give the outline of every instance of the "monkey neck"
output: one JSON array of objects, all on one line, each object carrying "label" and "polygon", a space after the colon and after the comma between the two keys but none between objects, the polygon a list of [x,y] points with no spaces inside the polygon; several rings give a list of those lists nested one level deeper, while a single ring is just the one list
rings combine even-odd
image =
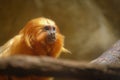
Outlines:
[{"label": "monkey neck", "polygon": [[50,44],[45,42],[45,40],[42,40],[38,42],[36,41],[35,40],[34,44],[32,44],[32,49],[34,54],[38,56],[45,55],[46,55],[51,52],[53,47],[56,42]]}]

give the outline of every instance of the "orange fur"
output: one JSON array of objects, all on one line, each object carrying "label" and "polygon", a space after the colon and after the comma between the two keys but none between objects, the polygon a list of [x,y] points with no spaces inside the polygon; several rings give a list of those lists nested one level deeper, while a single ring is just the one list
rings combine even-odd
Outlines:
[{"label": "orange fur", "polygon": [[[51,20],[46,18],[40,17],[42,18],[37,18],[32,20],[27,23],[25,27],[21,30],[19,34],[14,37],[5,44],[0,48],[0,57],[4,57],[16,55],[26,55],[39,56],[44,55],[42,56],[47,56],[54,57],[55,58],[59,56],[61,51],[64,51],[69,52],[63,47],[64,45],[64,36],[60,33],[58,28],[54,22],[54,21]],[[43,31],[42,31],[44,27],[45,26],[47,25],[54,26],[56,29],[56,40],[55,42],[50,44],[46,39],[47,37],[47,33]],[[35,80],[39,79],[37,80],[49,80],[49,78],[45,79],[47,78],[38,78]],[[14,80],[19,80],[14,77],[14,79],[12,78]],[[33,78],[32,76],[31,80]],[[28,77],[27,80],[29,80]]]}]

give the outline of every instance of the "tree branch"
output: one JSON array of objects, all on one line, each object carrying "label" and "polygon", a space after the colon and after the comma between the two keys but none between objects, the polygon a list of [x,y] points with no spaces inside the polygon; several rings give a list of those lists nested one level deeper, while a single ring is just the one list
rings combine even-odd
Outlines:
[{"label": "tree branch", "polygon": [[14,76],[23,77],[32,75],[41,76],[48,76],[64,78],[75,78],[79,80],[79,79],[83,79],[88,80],[88,79],[97,80],[119,80],[120,78],[120,66],[115,67],[109,66],[103,66],[91,64],[85,63],[83,63],[72,61],[57,59],[55,59],[47,57],[39,57],[23,56],[14,56],[12,57],[4,58],[0,58],[0,75],[10,75]]},{"label": "tree branch", "polygon": [[120,40],[118,41],[109,49],[105,52],[99,57],[96,59],[90,62],[93,64],[106,65],[115,65],[113,66],[118,65],[120,65]]}]

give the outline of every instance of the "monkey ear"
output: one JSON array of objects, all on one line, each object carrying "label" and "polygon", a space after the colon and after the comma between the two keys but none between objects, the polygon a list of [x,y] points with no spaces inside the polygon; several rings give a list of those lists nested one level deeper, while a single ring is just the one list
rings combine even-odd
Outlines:
[{"label": "monkey ear", "polygon": [[63,47],[62,50],[63,53],[67,53],[72,54],[70,51]]},{"label": "monkey ear", "polygon": [[19,32],[19,34],[23,34],[25,41],[28,46],[32,48],[31,43],[31,38],[34,38],[32,36],[32,32],[33,28],[32,30],[33,25],[32,21],[30,21],[24,26],[26,27],[22,27],[24,28]]},{"label": "monkey ear", "polygon": [[25,34],[25,40],[27,45],[32,48],[30,41],[30,37],[28,33],[26,36]]},{"label": "monkey ear", "polygon": [[29,30],[30,29],[26,29],[24,28],[18,33],[21,34],[22,34],[25,41],[27,45],[28,46],[32,48],[30,41],[31,39],[31,34]]}]

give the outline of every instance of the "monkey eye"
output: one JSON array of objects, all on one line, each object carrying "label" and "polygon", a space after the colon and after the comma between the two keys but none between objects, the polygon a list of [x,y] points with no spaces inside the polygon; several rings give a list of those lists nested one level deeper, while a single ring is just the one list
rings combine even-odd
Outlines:
[{"label": "monkey eye", "polygon": [[53,30],[55,30],[55,27],[53,27]]},{"label": "monkey eye", "polygon": [[45,26],[44,28],[45,30],[49,30],[50,29],[49,26]]}]

